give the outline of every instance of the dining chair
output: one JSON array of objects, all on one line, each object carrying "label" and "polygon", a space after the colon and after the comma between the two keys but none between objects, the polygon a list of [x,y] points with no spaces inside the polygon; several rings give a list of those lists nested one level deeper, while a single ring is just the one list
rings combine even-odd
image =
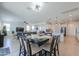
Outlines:
[{"label": "dining chair", "polygon": [[24,43],[22,36],[18,36],[20,44],[20,47],[19,56],[26,56],[26,51]]},{"label": "dining chair", "polygon": [[60,36],[61,35],[57,36],[56,41],[56,55],[60,56],[59,55],[59,44],[60,40]]},{"label": "dining chair", "polygon": [[59,47],[58,42],[59,44],[59,37],[61,36],[53,36],[53,38],[51,42],[51,44],[44,45],[42,46],[43,48],[43,55],[48,56],[50,56],[55,55],[53,56],[59,55]]},{"label": "dining chair", "polygon": [[30,39],[25,38],[25,39],[24,43],[28,54],[28,56],[42,56],[42,49],[36,45],[31,43],[29,40]]},{"label": "dining chair", "polygon": [[40,48],[36,45],[31,44],[29,40],[31,40],[25,36],[21,36],[19,40],[20,42],[20,49],[19,56],[41,56],[42,54],[42,49]]},{"label": "dining chair", "polygon": [[23,32],[17,32],[16,37],[17,35],[17,39],[19,39],[20,36],[23,36]]}]

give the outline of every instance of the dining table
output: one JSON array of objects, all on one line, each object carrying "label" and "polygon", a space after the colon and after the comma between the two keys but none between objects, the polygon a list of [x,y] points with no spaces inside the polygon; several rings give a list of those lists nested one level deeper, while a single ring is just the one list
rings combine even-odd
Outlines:
[{"label": "dining table", "polygon": [[37,44],[39,47],[48,42],[49,42],[49,41],[51,37],[52,36],[45,35],[41,35],[33,34],[33,35],[26,37],[30,39],[28,40],[34,44]]}]

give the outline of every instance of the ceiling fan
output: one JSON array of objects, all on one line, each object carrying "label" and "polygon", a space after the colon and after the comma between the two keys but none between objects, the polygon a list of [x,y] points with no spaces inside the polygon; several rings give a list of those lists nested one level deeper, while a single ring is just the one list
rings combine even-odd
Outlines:
[{"label": "ceiling fan", "polygon": [[[35,9],[39,10],[40,6],[38,4],[37,6],[36,4]],[[28,10],[31,10],[33,8],[31,7],[27,7]]]},{"label": "ceiling fan", "polygon": [[33,4],[33,5],[29,7],[26,8],[29,10],[40,11],[41,7],[42,9],[43,3],[37,2],[31,4]]}]

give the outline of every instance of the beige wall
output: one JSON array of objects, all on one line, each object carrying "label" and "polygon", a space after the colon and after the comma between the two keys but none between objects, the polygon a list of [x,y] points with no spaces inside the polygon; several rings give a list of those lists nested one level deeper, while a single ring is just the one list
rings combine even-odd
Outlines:
[{"label": "beige wall", "polygon": [[[67,31],[66,29],[66,34],[70,36],[76,36],[76,27],[79,27],[79,22],[69,22],[71,23],[59,24],[53,24],[49,25],[44,23],[34,24],[35,25],[42,26],[43,31],[45,28],[46,30],[47,25],[50,30],[51,28],[53,32],[56,31],[62,27],[66,27]],[[44,27],[44,28],[43,29],[43,27]]]},{"label": "beige wall", "polygon": [[66,27],[66,34],[69,36],[76,36],[76,27],[79,27],[79,22],[69,22],[71,23],[59,24],[52,24],[50,28],[54,31],[55,31],[62,27]]}]

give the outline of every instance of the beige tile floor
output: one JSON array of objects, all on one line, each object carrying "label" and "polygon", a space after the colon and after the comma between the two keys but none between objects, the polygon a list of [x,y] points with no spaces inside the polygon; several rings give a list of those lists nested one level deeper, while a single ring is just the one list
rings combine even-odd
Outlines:
[{"label": "beige tile floor", "polygon": [[[78,39],[77,41],[75,37],[71,37],[67,36],[67,38],[66,36],[64,42],[61,42],[59,45],[60,56],[79,56],[79,43]],[[19,54],[19,41],[15,38],[11,36],[12,37],[6,37],[4,41],[4,47],[9,47],[10,48],[10,52],[12,52],[6,56],[18,56]]]},{"label": "beige tile floor", "polygon": [[4,43],[4,47],[9,47],[10,49],[10,54],[6,55],[9,56],[18,56],[19,54],[19,46],[20,48],[19,44],[19,40],[11,36],[12,37],[8,36],[10,37],[5,37]]},{"label": "beige tile floor", "polygon": [[64,42],[60,43],[59,48],[61,57],[62,56],[79,56],[79,42],[75,37],[71,37],[67,36],[67,38],[66,36]]}]

